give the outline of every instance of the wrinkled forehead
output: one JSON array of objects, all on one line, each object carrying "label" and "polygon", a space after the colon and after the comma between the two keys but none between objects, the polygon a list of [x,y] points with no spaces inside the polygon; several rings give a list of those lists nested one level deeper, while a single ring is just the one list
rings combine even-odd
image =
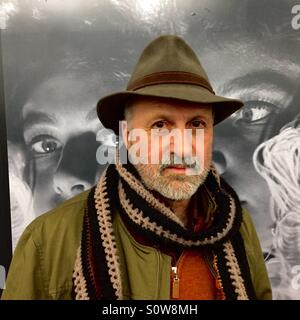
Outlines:
[{"label": "wrinkled forehead", "polygon": [[[91,76],[90,78],[84,77],[76,77],[71,74],[65,74],[52,77],[43,81],[36,87],[32,91],[23,107],[23,117],[26,117],[29,112],[36,111],[58,113],[62,116],[67,112],[68,116],[71,112],[85,112],[96,106],[96,103],[99,97],[99,92],[101,89],[101,79]],[[96,110],[95,115],[96,117]]]},{"label": "wrinkled forehead", "polygon": [[201,104],[182,100],[159,98],[150,98],[139,98],[132,100],[130,104],[126,107],[130,109],[131,117],[138,119],[146,119],[154,117],[162,117],[171,118],[188,118],[195,117],[201,115],[208,117],[212,115],[212,106],[208,104]]}]

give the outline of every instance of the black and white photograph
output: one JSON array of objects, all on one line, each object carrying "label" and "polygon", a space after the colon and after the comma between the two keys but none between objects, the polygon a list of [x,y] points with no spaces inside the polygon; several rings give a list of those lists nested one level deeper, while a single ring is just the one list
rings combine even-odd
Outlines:
[{"label": "black and white photograph", "polygon": [[[212,161],[219,174],[236,192],[242,207],[249,212],[258,236],[272,288],[273,299],[300,300],[300,87],[300,2],[287,0],[184,0],[123,0],[3,0],[0,4],[0,20],[3,91],[4,95],[1,119],[5,120],[5,140],[2,144],[1,155],[8,165],[0,183],[10,208],[1,207],[1,219],[10,220],[10,230],[0,222],[0,233],[10,235],[10,247],[0,242],[0,251],[9,256],[13,253],[23,232],[31,222],[65,201],[95,186],[109,164],[100,164],[96,157],[98,148],[104,148],[108,154],[115,155],[118,140],[113,132],[99,121],[96,107],[99,99],[113,92],[125,90],[141,52],[150,41],[162,35],[175,35],[183,38],[193,49],[199,58],[217,95],[243,101],[244,106],[214,127]],[[2,278],[7,275],[6,265],[0,261]],[[0,287],[4,285],[4,281],[0,279]]]}]

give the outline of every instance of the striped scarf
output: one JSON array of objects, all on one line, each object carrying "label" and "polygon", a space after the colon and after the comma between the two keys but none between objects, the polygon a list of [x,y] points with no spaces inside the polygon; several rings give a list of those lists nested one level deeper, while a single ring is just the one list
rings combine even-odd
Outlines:
[{"label": "striped scarf", "polygon": [[213,263],[217,276],[217,287],[222,293],[220,299],[255,299],[255,294],[252,283],[243,241],[239,231],[242,220],[242,210],[238,197],[234,191],[218,174],[213,164],[205,181],[205,185],[217,205],[213,216],[213,221],[208,228],[200,232],[189,231],[170,208],[158,200],[150,190],[145,187],[135,167],[131,164],[121,165],[117,160],[117,164],[110,164],[95,187],[90,190],[84,214],[81,242],[77,252],[73,275],[73,298],[79,300],[107,300],[122,299],[122,280],[120,268],[120,262],[112,223],[115,212],[119,212],[122,218],[138,234],[171,248],[196,248],[210,250],[214,258]]}]

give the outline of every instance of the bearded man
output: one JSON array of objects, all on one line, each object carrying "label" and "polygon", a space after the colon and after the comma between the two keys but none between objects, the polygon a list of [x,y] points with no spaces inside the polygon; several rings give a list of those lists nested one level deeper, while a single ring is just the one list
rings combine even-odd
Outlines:
[{"label": "bearded man", "polygon": [[[248,212],[242,208],[236,193],[219,175],[212,162],[213,127],[243,106],[242,101],[216,96],[196,55],[187,43],[179,36],[165,35],[153,40],[142,53],[125,91],[115,93],[100,99],[97,106],[98,116],[103,125],[122,137],[126,148],[129,161],[123,161],[122,153],[117,150],[115,162],[110,164],[95,187],[78,195],[46,214],[38,218],[26,229],[15,251],[2,299],[9,299],[176,299],[212,300],[221,299],[271,299],[271,290],[259,241]],[[134,143],[137,131],[140,135],[138,143]]]}]

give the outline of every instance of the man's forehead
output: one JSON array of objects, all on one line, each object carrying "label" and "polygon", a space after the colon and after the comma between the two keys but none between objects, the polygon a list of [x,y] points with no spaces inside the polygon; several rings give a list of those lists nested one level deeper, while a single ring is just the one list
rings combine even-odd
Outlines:
[{"label": "man's forehead", "polygon": [[140,98],[134,101],[131,105],[139,112],[145,114],[163,113],[167,114],[182,113],[210,113],[212,106],[208,104],[204,104],[187,101],[183,100],[160,98],[151,98],[145,97],[147,98]]}]

